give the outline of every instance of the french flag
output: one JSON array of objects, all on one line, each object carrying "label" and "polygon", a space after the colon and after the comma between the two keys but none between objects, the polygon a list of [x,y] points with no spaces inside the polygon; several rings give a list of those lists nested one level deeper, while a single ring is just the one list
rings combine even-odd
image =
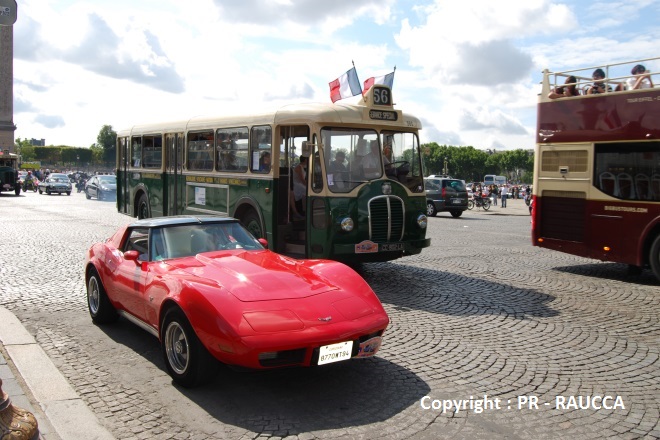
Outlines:
[{"label": "french flag", "polygon": [[329,83],[330,91],[330,96],[333,103],[339,100],[357,95],[361,93],[360,83],[355,67],[353,67],[344,74],[335,80]]},{"label": "french flag", "polygon": [[364,88],[362,94],[366,94],[369,89],[375,84],[380,84],[388,86],[391,89],[393,85],[394,71],[384,76],[374,77],[368,78],[364,83]]}]

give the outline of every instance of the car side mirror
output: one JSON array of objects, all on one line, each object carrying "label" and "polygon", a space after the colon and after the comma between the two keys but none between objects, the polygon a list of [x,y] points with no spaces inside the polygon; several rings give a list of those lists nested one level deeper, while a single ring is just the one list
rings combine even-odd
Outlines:
[{"label": "car side mirror", "polygon": [[259,243],[267,249],[268,249],[268,244],[267,240],[263,238],[259,238],[258,241]]},{"label": "car side mirror", "polygon": [[130,261],[135,261],[137,265],[138,261],[139,255],[139,252],[135,250],[132,250],[124,252],[124,259]]}]

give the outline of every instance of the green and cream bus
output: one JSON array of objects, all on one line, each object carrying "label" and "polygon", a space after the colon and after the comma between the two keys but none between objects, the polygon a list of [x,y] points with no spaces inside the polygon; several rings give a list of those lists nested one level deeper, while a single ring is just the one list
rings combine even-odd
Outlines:
[{"label": "green and cream bus", "polygon": [[[348,262],[389,261],[403,256],[417,254],[431,243],[426,237],[426,202],[418,132],[422,126],[419,119],[394,108],[390,88],[378,84],[356,103],[312,103],[283,106],[275,111],[241,116],[199,117],[176,122],[134,126],[117,134],[117,207],[119,212],[140,218],[186,214],[209,214],[239,218],[256,237],[266,239],[271,250],[301,258],[326,258]],[[301,207],[305,213],[304,220],[294,217],[290,208],[294,203],[293,170],[302,157],[308,157],[306,188]]]}]

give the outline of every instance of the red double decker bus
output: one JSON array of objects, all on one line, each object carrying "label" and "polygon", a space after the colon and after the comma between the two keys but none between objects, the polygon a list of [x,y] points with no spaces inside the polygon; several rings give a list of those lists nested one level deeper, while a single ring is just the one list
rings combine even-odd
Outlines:
[{"label": "red double decker bus", "polygon": [[[630,75],[638,65],[660,66],[660,58],[655,58],[561,72],[545,71],[538,106],[534,184],[533,190],[532,231],[533,245],[590,258],[627,264],[636,271],[649,267],[660,281],[660,88],[653,85],[660,82],[660,77],[645,71],[646,83],[642,88],[635,89],[625,84],[639,84],[639,75]],[[555,89],[564,87],[567,81],[581,91],[579,95],[553,99]],[[601,81],[600,93],[588,93],[594,82],[590,72],[597,68],[603,69],[607,77]]]}]

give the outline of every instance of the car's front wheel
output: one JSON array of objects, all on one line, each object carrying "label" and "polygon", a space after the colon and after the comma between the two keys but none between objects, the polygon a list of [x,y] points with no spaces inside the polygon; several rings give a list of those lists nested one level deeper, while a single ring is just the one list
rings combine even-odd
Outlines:
[{"label": "car's front wheel", "polygon": [[184,387],[194,387],[209,381],[213,378],[217,371],[217,362],[198,339],[192,327],[183,313],[179,309],[171,308],[164,316],[161,329],[161,342],[164,359],[168,371],[175,382]]},{"label": "car's front wheel", "polygon": [[427,201],[427,216],[436,216],[437,212],[437,211],[433,202],[431,201]]},{"label": "car's front wheel", "polygon": [[87,284],[87,294],[88,308],[93,322],[100,324],[112,323],[118,319],[118,314],[108,298],[97,271],[92,268]]}]

